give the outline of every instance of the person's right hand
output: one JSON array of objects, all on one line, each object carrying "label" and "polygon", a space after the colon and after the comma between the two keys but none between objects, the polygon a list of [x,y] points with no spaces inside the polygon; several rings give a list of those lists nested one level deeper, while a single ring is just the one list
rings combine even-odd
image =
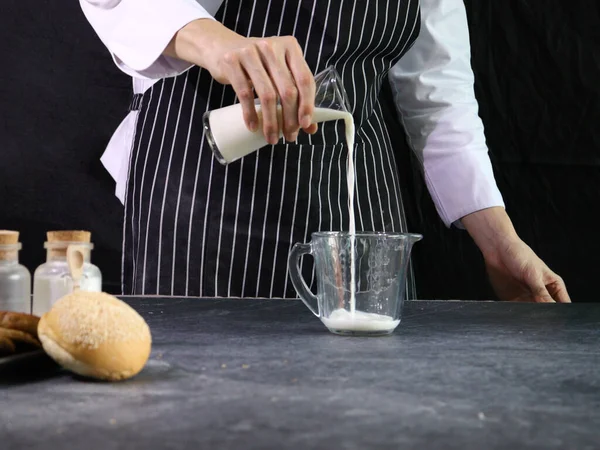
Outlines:
[{"label": "person's right hand", "polygon": [[[180,30],[165,52],[199,65],[209,71],[215,80],[223,84],[230,84],[236,93],[242,106],[245,123],[250,130],[255,131],[261,126],[267,142],[274,145],[278,142],[281,129],[287,141],[295,141],[300,128],[311,134],[317,131],[317,125],[312,123],[315,99],[315,84],[314,77],[304,58],[302,50],[294,37],[289,36],[262,38],[247,38],[230,30],[218,22],[209,20],[196,20]],[[254,102],[256,92],[261,104],[262,123],[257,115]],[[282,117],[281,125],[278,120],[277,107],[278,99],[281,103]]]}]

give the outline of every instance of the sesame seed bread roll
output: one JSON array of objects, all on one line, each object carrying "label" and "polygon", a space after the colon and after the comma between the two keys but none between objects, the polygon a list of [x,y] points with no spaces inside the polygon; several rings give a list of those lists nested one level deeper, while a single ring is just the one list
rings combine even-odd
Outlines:
[{"label": "sesame seed bread roll", "polygon": [[45,351],[61,366],[79,375],[103,380],[116,381],[133,377],[143,369],[150,355],[151,349],[151,334],[148,326],[142,317],[130,306],[109,294],[98,292],[76,291],[58,300],[50,311],[43,315],[38,326],[38,335]]}]

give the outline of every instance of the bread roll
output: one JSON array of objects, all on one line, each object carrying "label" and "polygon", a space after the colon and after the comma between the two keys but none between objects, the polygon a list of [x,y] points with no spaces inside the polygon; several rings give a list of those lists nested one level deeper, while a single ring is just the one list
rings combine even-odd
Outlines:
[{"label": "bread roll", "polygon": [[37,328],[39,320],[38,316],[23,313],[4,311],[0,311],[0,327],[3,328],[18,330],[29,334],[37,338]]},{"label": "bread roll", "polygon": [[40,342],[33,336],[28,333],[19,330],[4,328],[0,327],[0,337],[9,339],[17,344],[21,343],[28,347],[39,348],[41,347]]},{"label": "bread roll", "polygon": [[148,360],[151,349],[151,334],[148,326],[142,317],[130,306],[109,294],[98,292],[76,291],[58,300],[50,311],[43,315],[38,326],[38,334],[44,349],[58,364],[77,374],[97,379],[114,381],[126,379],[134,376],[140,372]]},{"label": "bread roll", "polygon": [[5,357],[3,356],[11,355],[15,353],[16,349],[15,345],[10,338],[6,337],[0,336],[0,357]]}]

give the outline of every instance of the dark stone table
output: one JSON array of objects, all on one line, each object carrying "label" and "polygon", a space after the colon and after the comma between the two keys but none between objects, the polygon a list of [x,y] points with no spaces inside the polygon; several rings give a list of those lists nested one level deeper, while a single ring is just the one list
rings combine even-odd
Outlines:
[{"label": "dark stone table", "polygon": [[279,300],[147,299],[127,299],[149,322],[153,335],[153,354],[145,370],[134,380],[111,384],[82,380],[63,372],[46,373],[34,379],[8,378],[0,386],[0,449],[152,449],[157,448],[250,449],[255,448],[330,449],[404,448],[427,449],[587,449],[600,448],[600,304],[540,305],[481,302],[411,302],[406,305],[403,321],[393,336],[378,338],[339,337],[329,333],[300,302]]}]

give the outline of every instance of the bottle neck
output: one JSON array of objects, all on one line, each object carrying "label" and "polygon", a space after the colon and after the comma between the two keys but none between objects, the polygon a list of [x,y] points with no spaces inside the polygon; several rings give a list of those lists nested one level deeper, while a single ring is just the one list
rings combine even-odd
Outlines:
[{"label": "bottle neck", "polygon": [[[47,251],[47,255],[46,262],[67,262],[66,252],[48,249]],[[83,254],[85,263],[90,263],[91,257],[89,250]]]},{"label": "bottle neck", "polygon": [[0,267],[4,267],[15,266],[19,264],[18,255],[17,253],[14,258],[8,259],[0,259]]},{"label": "bottle neck", "polygon": [[12,264],[18,264],[18,260],[19,252],[22,247],[20,241],[15,243],[10,243],[6,244],[4,243],[0,243],[0,262],[4,262],[4,266]]}]

